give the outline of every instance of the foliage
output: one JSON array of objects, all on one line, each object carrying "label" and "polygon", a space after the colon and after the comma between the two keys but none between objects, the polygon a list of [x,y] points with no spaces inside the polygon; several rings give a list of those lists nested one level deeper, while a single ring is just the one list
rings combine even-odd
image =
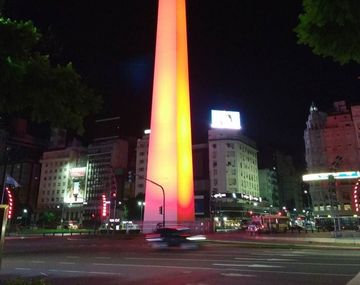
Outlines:
[{"label": "foliage", "polygon": [[81,134],[83,131],[83,120],[86,116],[99,110],[102,102],[100,97],[84,84],[80,76],[74,69],[71,63],[64,66],[58,65],[53,65],[50,60],[50,56],[42,54],[35,49],[40,42],[41,35],[31,21],[14,21],[0,17],[0,105],[0,113],[2,113],[25,116],[36,122],[49,122],[52,127],[66,128],[76,130]]},{"label": "foliage", "polygon": [[331,57],[335,60],[343,64],[353,61],[360,63],[360,1],[356,0],[303,0],[304,13],[299,16],[299,23],[295,30],[298,37],[298,43],[307,45],[312,49],[313,53],[325,57]]},{"label": "foliage", "polygon": [[43,212],[42,214],[41,212],[39,219],[38,224],[43,226],[44,227],[53,227],[56,223],[56,219],[57,219],[56,215],[52,212]]}]

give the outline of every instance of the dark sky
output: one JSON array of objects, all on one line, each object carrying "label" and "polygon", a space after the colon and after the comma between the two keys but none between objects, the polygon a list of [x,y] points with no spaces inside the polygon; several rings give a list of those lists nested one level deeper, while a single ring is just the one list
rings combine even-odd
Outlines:
[{"label": "dark sky", "polygon": [[[360,74],[359,66],[355,64],[342,66],[332,61],[313,55],[309,47],[297,45],[294,30],[301,8],[301,1],[237,0],[188,0],[187,4],[188,22],[188,40],[193,133],[194,143],[205,142],[210,122],[210,109],[222,109],[240,111],[244,133],[261,145],[275,144],[288,151],[302,164],[304,147],[303,134],[310,104],[313,100],[321,110],[329,110],[335,100],[345,100],[349,103],[359,103],[360,82],[357,78]],[[125,133],[140,136],[145,128],[149,127],[155,42],[157,0],[107,0],[102,1],[82,0],[8,0],[8,15],[19,18],[33,20],[43,33],[50,27],[52,32],[63,49],[57,59],[64,62],[71,61],[87,83],[101,92],[105,102],[103,114],[121,115],[124,123],[122,127]]]}]

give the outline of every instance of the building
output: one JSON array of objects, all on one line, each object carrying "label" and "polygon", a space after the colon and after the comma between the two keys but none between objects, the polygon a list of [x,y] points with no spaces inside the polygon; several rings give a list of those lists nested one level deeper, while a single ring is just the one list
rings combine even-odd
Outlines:
[{"label": "building", "polygon": [[136,176],[134,177],[135,181],[135,196],[136,196],[141,193],[145,195],[145,190],[146,182],[144,178],[146,178],[147,172],[148,152],[149,144],[149,140],[150,130],[145,130],[144,133],[143,137],[137,140],[136,151]]},{"label": "building", "polygon": [[267,205],[268,207],[278,209],[279,207],[279,199],[277,173],[275,169],[270,169],[266,168],[268,169],[259,169],[259,187],[260,195],[263,199],[263,203]]},{"label": "building", "polygon": [[211,206],[213,210],[218,227],[235,227],[240,226],[241,220],[249,216],[249,213],[263,211],[259,207],[262,200],[260,196],[258,171],[257,156],[257,149],[255,143],[241,134],[240,130],[236,129],[225,129],[221,128],[217,129],[209,129],[208,135],[209,155],[210,191],[212,196]]},{"label": "building", "polygon": [[292,156],[289,155],[280,151],[276,151],[274,155],[277,175],[278,187],[279,201],[279,205],[281,209],[285,208],[295,215],[295,216],[302,212],[304,208],[303,193],[302,185],[301,174],[298,169],[294,165]]},{"label": "building", "polygon": [[23,119],[14,119],[9,121],[3,120],[0,132],[0,184],[3,185],[5,175],[10,175],[22,186],[14,190],[14,217],[24,217],[23,213],[27,213],[25,219],[30,220],[35,210],[37,202],[40,177],[41,166],[39,161],[43,152],[46,149],[48,141],[31,133],[27,121]]},{"label": "building", "polygon": [[75,220],[81,223],[83,219],[82,215],[83,211],[83,207],[86,202],[86,195],[87,163],[86,148],[82,147],[78,142],[74,142],[71,146],[61,149],[44,152],[41,161],[41,169],[40,184],[37,203],[36,216],[36,220],[41,219],[41,215],[47,212],[51,212],[56,213],[58,222],[63,221]]},{"label": "building", "polygon": [[88,177],[86,183],[87,190],[85,200],[86,198],[87,203],[84,210],[84,218],[85,224],[92,223],[92,219],[95,219],[99,222],[104,221],[111,216],[116,215],[116,208],[111,209],[108,203],[105,211],[103,208],[103,197],[105,197],[106,201],[110,202],[113,192],[117,202],[123,201],[126,197],[133,196],[132,190],[129,183],[127,183],[129,143],[123,139],[111,139],[109,140],[98,140],[88,146],[88,165],[87,169],[88,173]]},{"label": "building", "polygon": [[196,217],[207,218],[211,216],[211,207],[210,203],[211,199],[210,190],[209,164],[209,145],[206,143],[200,144],[193,145],[193,161],[194,183],[194,189],[195,209],[195,213]]},{"label": "building", "polygon": [[334,109],[327,114],[319,111],[317,107],[312,103],[309,114],[304,133],[305,149],[305,155],[308,174],[325,174],[326,179],[317,179],[320,175],[313,178],[307,175],[307,180],[313,205],[313,210],[315,215],[324,216],[335,214],[348,216],[355,213],[352,205],[351,190],[358,177],[345,177],[337,174],[341,172],[357,172],[360,168],[360,107],[359,105],[348,108],[345,101],[334,102]]}]

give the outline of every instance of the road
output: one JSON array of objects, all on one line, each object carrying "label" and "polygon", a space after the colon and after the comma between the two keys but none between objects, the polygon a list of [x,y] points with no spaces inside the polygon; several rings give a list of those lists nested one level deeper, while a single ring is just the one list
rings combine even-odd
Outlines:
[{"label": "road", "polygon": [[192,285],[239,284],[281,284],[334,285],[345,284],[360,272],[360,251],[348,250],[310,249],[277,249],[245,248],[232,245],[208,243],[198,251],[187,251],[175,249],[163,251],[155,251],[149,248],[142,238],[128,239],[115,239],[77,236],[77,237],[44,237],[20,239],[7,239],[5,245],[0,280],[4,281],[16,277],[32,278],[38,276],[48,280],[50,285],[95,284],[105,284],[109,285],[118,284],[169,284],[173,285],[182,284]]}]

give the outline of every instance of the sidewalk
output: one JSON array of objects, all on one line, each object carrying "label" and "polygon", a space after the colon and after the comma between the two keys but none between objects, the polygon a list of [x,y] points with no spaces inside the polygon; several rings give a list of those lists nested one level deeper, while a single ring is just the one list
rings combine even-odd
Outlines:
[{"label": "sidewalk", "polygon": [[277,245],[290,246],[294,245],[301,246],[324,247],[354,249],[360,249],[360,237],[332,237],[332,232],[307,232],[309,233],[301,232],[292,232],[277,234],[263,234],[251,235],[246,232],[219,232],[217,233],[207,234],[207,239],[210,241],[215,241],[224,243],[228,243],[251,244],[249,243],[268,245],[272,244]]}]

